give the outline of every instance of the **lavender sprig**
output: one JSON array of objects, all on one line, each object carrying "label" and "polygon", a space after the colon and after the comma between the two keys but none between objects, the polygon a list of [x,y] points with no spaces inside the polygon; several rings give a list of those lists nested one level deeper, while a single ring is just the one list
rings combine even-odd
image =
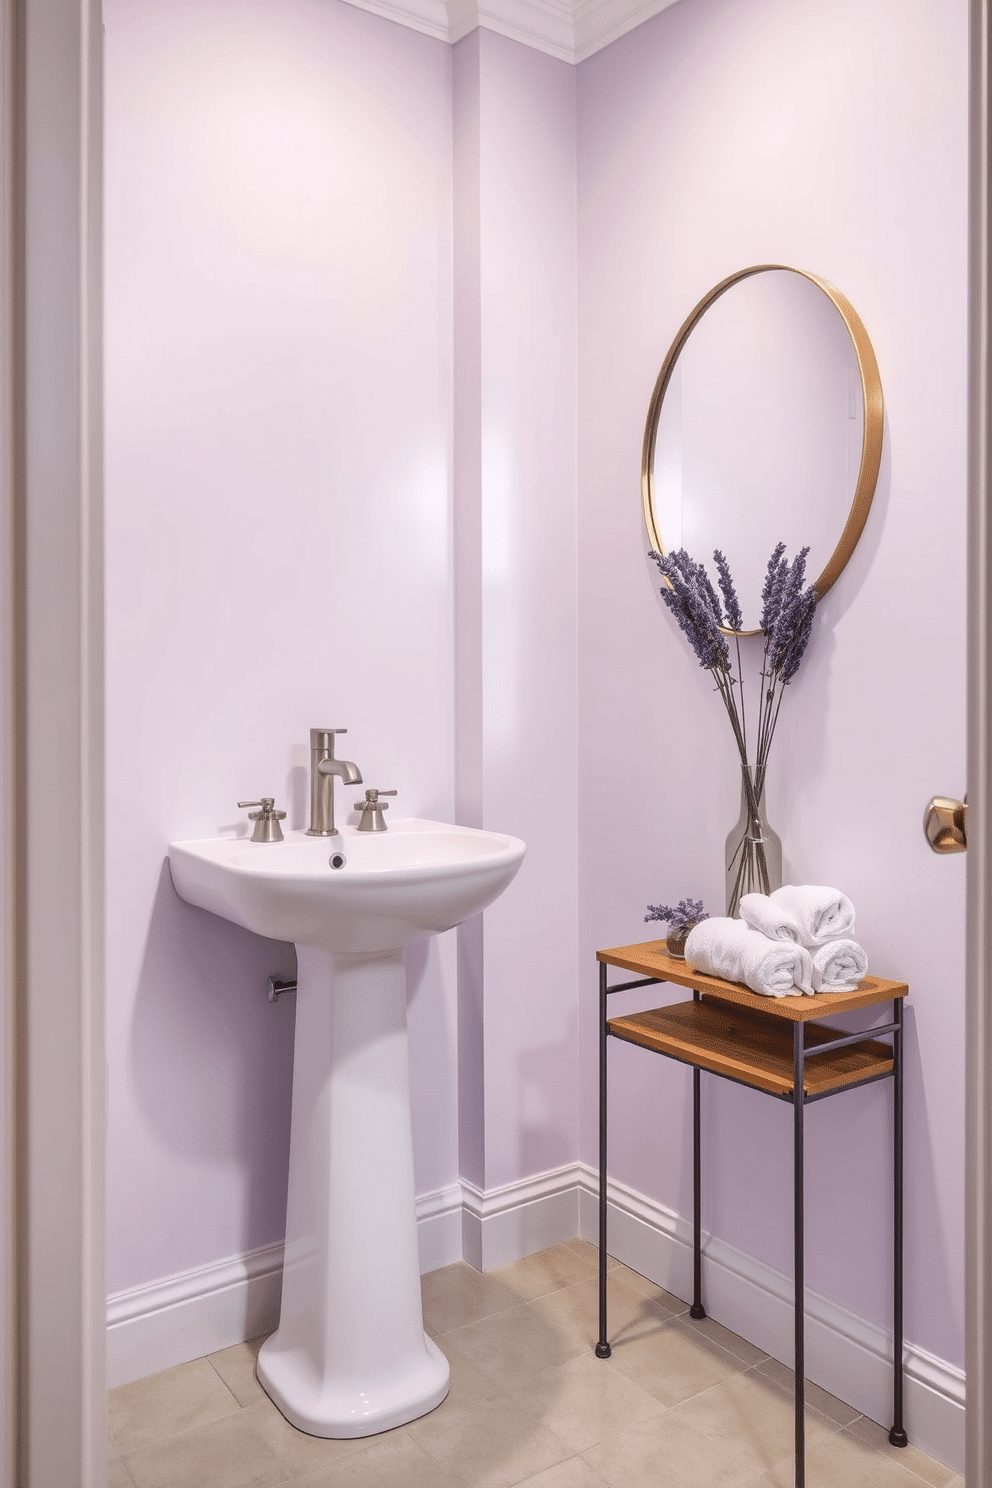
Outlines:
[{"label": "lavender sprig", "polygon": [[684,898],[674,907],[647,905],[648,912],[645,916],[645,922],[658,921],[671,923],[673,932],[692,922],[698,922],[709,917],[704,910],[702,901]]},{"label": "lavender sprig", "polygon": [[776,545],[769,560],[762,592],[762,611],[760,621],[760,629],[767,634],[772,629],[780,607],[782,586],[784,582],[787,565],[783,557],[785,550],[784,541]]},{"label": "lavender sprig", "polygon": [[726,610],[728,627],[732,630],[739,631],[744,630],[743,615],[727,560],[722,551],[715,550],[713,556],[718,572],[720,589],[723,595]]},{"label": "lavender sprig", "polygon": [[800,665],[812,632],[812,627],[817,601],[817,594],[810,588],[797,598],[794,611],[792,635],[783,649],[780,670],[783,685],[789,684],[796,673]]},{"label": "lavender sprig", "polygon": [[[805,546],[793,560],[782,588],[779,612],[768,636],[767,648],[771,671],[775,673],[784,672],[786,661],[793,659],[799,631],[809,611],[810,624],[812,615],[810,604],[815,607],[816,597],[812,588],[803,591],[802,586],[805,575],[806,559],[809,549]],[[803,654],[801,649],[789,676],[794,675]]]},{"label": "lavender sprig", "polygon": [[690,644],[701,666],[708,669],[729,671],[730,663],[729,649],[721,629],[722,614],[717,597],[701,565],[696,564],[685,551],[681,549],[670,555],[651,554],[669,584],[661,590],[662,597]]},{"label": "lavender sprig", "polygon": [[719,598],[706,570],[702,563],[694,564],[700,594],[708,603],[712,614],[718,626],[723,624],[723,614]]}]

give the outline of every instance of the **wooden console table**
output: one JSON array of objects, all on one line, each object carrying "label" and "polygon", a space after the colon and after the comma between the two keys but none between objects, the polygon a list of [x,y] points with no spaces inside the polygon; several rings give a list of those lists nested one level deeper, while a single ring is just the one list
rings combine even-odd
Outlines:
[{"label": "wooden console table", "polygon": [[[599,968],[600,1068],[599,1340],[595,1352],[600,1359],[609,1357],[606,1290],[607,1234],[607,1039],[612,1036],[688,1065],[693,1069],[693,1208],[694,1264],[692,1318],[706,1317],[701,1298],[701,1197],[700,1076],[703,1070],[785,1101],[793,1105],[795,1293],[795,1488],[805,1488],[804,1371],[804,1107],[811,1103],[878,1080],[892,1079],[894,1098],[893,1186],[894,1190],[894,1383],[893,1424],[888,1437],[894,1446],[908,1445],[903,1423],[903,1078],[902,1000],[908,993],[907,984],[866,976],[855,992],[773,998],[756,995],[743,985],[692,972],[685,962],[668,956],[664,940],[597,951]],[[610,994],[666,982],[692,990],[693,999],[610,1020],[607,1003]],[[813,1021],[884,1001],[892,1002],[892,1020],[866,1032],[847,1034]],[[609,966],[636,973],[637,980],[608,985]]]}]

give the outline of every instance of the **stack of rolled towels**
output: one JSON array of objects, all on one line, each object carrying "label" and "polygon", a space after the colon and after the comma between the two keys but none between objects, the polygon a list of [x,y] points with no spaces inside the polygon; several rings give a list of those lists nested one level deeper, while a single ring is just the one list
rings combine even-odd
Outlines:
[{"label": "stack of rolled towels", "polygon": [[685,958],[689,968],[727,980],[741,982],[758,994],[778,997],[803,993],[854,991],[867,972],[867,955],[853,937],[855,918],[854,906],[846,895],[828,886],[788,885],[766,895],[755,893],[744,895],[740,902],[740,919],[706,918],[692,929],[685,944]]}]

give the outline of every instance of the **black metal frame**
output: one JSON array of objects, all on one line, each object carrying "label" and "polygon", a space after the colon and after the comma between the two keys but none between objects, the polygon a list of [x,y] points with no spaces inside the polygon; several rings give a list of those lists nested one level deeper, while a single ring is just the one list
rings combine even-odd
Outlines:
[{"label": "black metal frame", "polygon": [[[796,1020],[793,1031],[793,1091],[774,1097],[793,1105],[795,1444],[795,1488],[805,1488],[805,1429],[804,1188],[804,1106],[878,1080],[893,1079],[894,1105],[893,1182],[893,1421],[888,1441],[901,1448],[909,1443],[903,1420],[903,1084],[903,999],[892,999],[892,1022],[806,1048],[804,1021]],[[600,1183],[599,1210],[599,1339],[594,1349],[598,1358],[610,1358],[611,1350],[607,1334],[607,1038],[614,1035],[608,1025],[608,997],[617,992],[657,985],[664,978],[640,978],[609,987],[607,962],[599,965],[599,1078],[600,1082],[599,1141]],[[805,1062],[828,1051],[888,1035],[892,1037],[893,1067],[890,1072],[861,1079],[814,1095],[805,1094]],[[694,1320],[706,1317],[701,1296],[701,1066],[660,1050],[653,1051],[693,1068],[693,1299],[688,1313]],[[707,1073],[753,1090],[759,1087],[709,1069]],[[700,1001],[700,992],[693,990],[693,1000]]]}]

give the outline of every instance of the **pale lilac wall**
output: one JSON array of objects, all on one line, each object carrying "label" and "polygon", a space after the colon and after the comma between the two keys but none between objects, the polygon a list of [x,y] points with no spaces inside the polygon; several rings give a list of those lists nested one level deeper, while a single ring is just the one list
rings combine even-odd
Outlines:
[{"label": "pale lilac wall", "polygon": [[[480,826],[483,820],[482,677],[483,595],[480,579],[482,560],[482,488],[481,99],[482,83],[477,32],[453,49],[453,280],[455,313],[453,327],[453,465],[456,500],[454,507],[455,803],[459,823]],[[484,950],[482,921],[477,917],[456,932],[458,976],[458,1127],[460,1175],[478,1188],[485,1189],[485,1121]]]},{"label": "pale lilac wall", "polygon": [[[911,982],[907,1048],[907,1337],[953,1363],[963,1361],[963,861],[932,857],[920,831],[923,805],[934,791],[961,792],[964,781],[964,553],[967,5],[908,0],[804,6],[785,0],[683,0],[578,68],[579,289],[580,717],[597,723],[579,730],[581,802],[598,835],[580,853],[581,964],[584,969],[583,1156],[595,1161],[594,948],[648,938],[642,907],[693,893],[721,912],[723,839],[737,815],[739,786],[729,728],[716,699],[656,596],[639,511],[639,456],[646,406],[660,362],[683,318],[711,284],[746,264],[775,260],[814,270],[844,290],[861,315],[878,353],[888,427],[878,489],[866,533],[848,569],[824,603],[809,656],[787,699],[772,756],[768,813],[784,841],[788,878],[842,886],[858,906],[858,930],[876,971]],[[891,1317],[888,1250],[891,1092],[883,1084],[811,1108],[808,1121],[808,1285],[887,1326]],[[786,1273],[791,1270],[791,1122],[784,1106],[723,1083],[706,1084],[704,1227]],[[690,1087],[685,1073],[624,1046],[611,1051],[618,1102],[610,1140],[616,1176],[684,1214],[691,1213]]]},{"label": "pale lilac wall", "polygon": [[[281,1238],[293,1009],[266,1005],[261,984],[292,956],[180,904],[162,867],[169,838],[211,833],[237,819],[236,798],[274,790],[303,821],[307,728],[340,724],[368,782],[400,788],[396,810],[480,821],[521,834],[530,850],[515,886],[462,941],[457,1010],[452,936],[413,957],[411,1027],[418,1191],[464,1176],[487,1189],[574,1159],[581,1104],[584,1158],[595,1160],[594,948],[644,938],[643,904],[692,891],[720,903],[722,840],[738,808],[728,726],[656,598],[639,516],[638,471],[643,416],[661,357],[683,316],[713,282],[744,264],[774,258],[819,271],[847,292],[866,322],[880,361],[889,423],[878,495],[864,540],[831,596],[775,741],[769,806],[794,877],[838,883],[852,894],[875,969],[910,979],[907,1327],[911,1340],[949,1360],[961,1359],[962,864],[929,856],[918,827],[927,796],[963,786],[965,5],[906,0],[810,7],[773,0],[685,0],[575,70],[484,31],[451,49],[332,0],[185,0],[165,8],[108,0],[107,224],[110,1290],[138,1284]],[[809,1283],[867,1316],[887,1322],[888,1091],[879,1086],[811,1111]],[[707,1091],[706,1226],[788,1272],[790,1134],[782,1107],[723,1085]],[[618,1177],[688,1213],[687,1087],[679,1072],[620,1048],[612,1148]]]},{"label": "pale lilac wall", "polygon": [[237,798],[275,791],[303,824],[309,725],[348,725],[347,749],[371,783],[399,787],[398,812],[480,821],[524,836],[529,852],[511,896],[463,934],[457,1007],[453,936],[411,952],[411,1060],[418,1192],[450,1184],[460,1171],[485,1187],[572,1161],[577,1154],[575,615],[575,125],[573,68],[486,32],[465,41],[453,98],[451,49],[339,3],[188,3],[161,9],[114,0],[107,13],[109,984],[111,1292],[281,1238],[284,1212],[293,1010],[264,1002],[265,974],[290,967],[293,955],[181,904],[162,865],[169,838],[210,834],[238,820]]},{"label": "pale lilac wall", "polygon": [[[163,866],[168,840],[210,834],[239,820],[236,800],[274,792],[302,825],[309,726],[349,727],[341,753],[357,760],[368,783],[399,789],[395,812],[449,818],[453,815],[451,474],[451,49],[343,4],[298,0],[185,0],[163,6],[107,0],[107,378],[109,1290],[122,1289],[282,1238],[294,1008],[265,1002],[264,975],[291,965],[291,955],[179,902]],[[418,1191],[431,1191],[457,1176],[452,965],[438,944],[413,954],[411,1026]]]},{"label": "pale lilac wall", "polygon": [[[575,75],[573,67],[482,29],[455,47],[456,215],[456,437],[458,566],[458,779],[464,819],[519,834],[529,847],[513,889],[486,912],[483,941],[476,929],[462,934],[462,1099],[465,1175],[488,1189],[574,1161],[577,1151],[576,913],[577,909],[576,735],[575,238]],[[484,1070],[484,1087],[468,1085],[473,1063]],[[471,1110],[472,1101],[483,1103],[483,1130]]]}]

